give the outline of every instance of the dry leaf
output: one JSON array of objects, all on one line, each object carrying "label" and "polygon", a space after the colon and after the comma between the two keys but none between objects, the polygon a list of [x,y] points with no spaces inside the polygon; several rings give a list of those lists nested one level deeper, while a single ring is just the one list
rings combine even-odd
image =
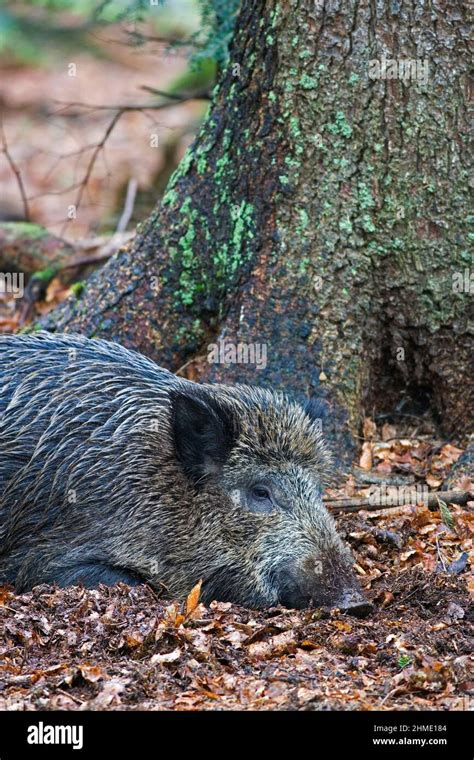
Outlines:
[{"label": "dry leaf", "polygon": [[363,434],[365,441],[370,441],[376,437],[377,431],[376,423],[369,418],[365,418],[363,425]]},{"label": "dry leaf", "polygon": [[313,689],[309,689],[305,687],[300,687],[297,692],[297,698],[299,703],[302,704],[309,702],[318,698],[318,692]]},{"label": "dry leaf", "polygon": [[248,646],[248,650],[251,655],[260,659],[267,659],[273,657],[277,657],[287,653],[296,651],[296,642],[292,631],[287,631],[272,637],[267,641],[257,642]]},{"label": "dry leaf", "polygon": [[365,442],[362,447],[362,453],[359,462],[360,469],[369,470],[372,468],[373,461],[372,454],[372,448],[371,443]]},{"label": "dry leaf", "polygon": [[12,596],[11,592],[5,587],[0,587],[0,606],[3,606]]},{"label": "dry leaf", "polygon": [[388,423],[385,423],[382,428],[382,431],[381,436],[383,441],[393,440],[396,436],[397,432],[396,428]]},{"label": "dry leaf", "polygon": [[88,663],[84,663],[79,665],[79,670],[83,678],[87,681],[93,683],[97,682],[99,680],[104,678],[104,673],[101,668],[96,665],[92,665]]},{"label": "dry leaf", "polygon": [[172,651],[168,653],[162,654],[155,654],[151,656],[150,663],[153,664],[166,664],[175,662],[180,659],[182,654],[182,650],[178,647]]},{"label": "dry leaf", "polygon": [[189,594],[187,598],[186,607],[186,615],[187,617],[191,615],[193,611],[197,608],[199,601],[202,584],[202,578],[193,588]]}]

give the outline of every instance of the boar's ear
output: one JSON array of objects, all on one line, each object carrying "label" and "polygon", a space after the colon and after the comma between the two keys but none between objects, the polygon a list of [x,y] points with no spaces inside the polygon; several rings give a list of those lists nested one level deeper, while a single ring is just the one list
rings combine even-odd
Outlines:
[{"label": "boar's ear", "polygon": [[195,481],[200,480],[203,476],[217,473],[229,454],[237,435],[236,425],[231,411],[220,404],[209,394],[183,391],[179,390],[170,392],[172,404],[172,430],[174,438],[175,450],[186,474]]}]

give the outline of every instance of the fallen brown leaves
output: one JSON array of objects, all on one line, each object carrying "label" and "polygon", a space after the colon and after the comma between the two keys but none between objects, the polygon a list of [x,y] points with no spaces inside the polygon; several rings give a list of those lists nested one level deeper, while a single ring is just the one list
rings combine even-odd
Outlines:
[{"label": "fallen brown leaves", "polygon": [[164,606],[146,586],[132,589],[125,586],[89,591],[82,589],[55,590],[44,586],[18,597],[3,590],[0,612],[2,631],[0,638],[0,707],[11,709],[53,708],[124,709],[255,709],[312,707],[353,708],[452,707],[472,693],[470,621],[473,617],[464,581],[457,576],[431,575],[418,567],[385,578],[373,597],[378,610],[371,620],[353,620],[340,613],[299,612],[277,609],[257,613],[224,603],[196,606],[193,616],[176,625],[176,605]]},{"label": "fallen brown leaves", "polygon": [[470,621],[473,617],[464,581],[458,576],[430,575],[418,567],[384,577],[373,596],[378,610],[370,620],[351,619],[337,611],[329,613],[275,609],[258,613],[225,603],[212,603],[208,609],[199,603],[190,618],[176,625],[175,608],[161,604],[147,587],[129,588],[123,585],[91,591],[78,588],[60,590],[42,586],[25,595],[2,594],[0,648],[0,708],[15,709],[267,709],[324,708],[347,709],[454,707],[459,699],[472,693]]},{"label": "fallen brown leaves", "polygon": [[[353,619],[338,611],[273,609],[259,612],[216,601],[206,608],[200,601],[200,582],[183,602],[163,603],[147,586],[92,589],[39,587],[29,594],[15,595],[9,588],[0,588],[0,709],[134,710],[139,709],[207,710],[330,709],[467,709],[474,699],[472,574],[474,515],[471,509],[448,505],[450,520],[420,504],[384,510],[341,515],[338,519],[340,530],[353,549],[361,583],[376,607],[369,619]],[[381,463],[416,478],[418,473],[444,472],[446,460],[456,458],[459,450],[442,446],[435,450],[423,443],[395,441],[390,449],[371,440],[366,447],[376,470]]]}]

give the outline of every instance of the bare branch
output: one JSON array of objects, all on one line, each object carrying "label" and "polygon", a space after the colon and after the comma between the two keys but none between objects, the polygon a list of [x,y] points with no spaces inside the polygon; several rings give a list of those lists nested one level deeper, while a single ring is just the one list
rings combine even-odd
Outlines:
[{"label": "bare branch", "polygon": [[85,266],[106,260],[116,253],[120,247],[124,245],[134,237],[135,232],[125,232],[117,233],[107,239],[97,238],[97,241],[84,241],[80,244],[76,242],[76,247],[87,248],[102,248],[95,253],[86,255],[78,254],[70,257],[67,263],[61,264],[58,269],[62,271],[73,268]]},{"label": "bare branch", "polygon": [[178,45],[181,47],[185,47],[196,46],[196,43],[191,40],[186,41],[181,38],[177,37],[174,38],[165,36],[158,36],[148,35],[144,33],[133,30],[125,30],[125,34],[132,38],[137,42],[157,42],[169,46],[174,45]]},{"label": "bare branch", "polygon": [[30,219],[30,214],[27,196],[21,173],[9,151],[6,137],[1,116],[0,118],[0,133],[2,141],[2,150],[16,178],[22,201],[24,210],[25,218],[28,222]]},{"label": "bare branch", "polygon": [[209,98],[208,94],[196,93],[198,94],[180,95],[175,96],[167,95],[174,102],[154,103],[111,105],[90,104],[79,101],[67,102],[55,99],[51,101],[62,107],[55,113],[60,113],[72,107],[87,109],[92,111],[97,110],[121,111],[123,112],[136,111],[159,110],[172,107],[174,103],[185,103],[193,100],[197,100],[205,98]]},{"label": "bare branch", "polygon": [[188,97],[190,99],[199,99],[210,100],[211,96],[208,91],[203,91],[186,96],[167,92],[149,86],[143,85],[139,88],[150,93],[171,99],[179,102],[184,98]]},{"label": "bare branch", "polygon": [[119,110],[115,114],[107,127],[103,136],[94,149],[88,164],[84,178],[80,185],[75,204],[77,210],[80,206],[82,199],[84,193],[91,176],[95,163],[100,152],[124,112],[123,110]]},{"label": "bare branch", "polygon": [[137,191],[138,184],[136,178],[131,178],[128,183],[124,207],[123,211],[118,223],[116,230],[117,233],[121,233],[125,231],[132,215]]},{"label": "bare branch", "polygon": [[[83,180],[78,184],[79,190],[77,196],[75,205],[77,210],[80,206],[98,156],[116,125],[124,113],[134,111],[159,110],[169,107],[170,103],[147,104],[137,105],[107,106],[95,105],[79,102],[66,103],[56,100],[54,102],[63,106],[62,110],[72,107],[77,107],[95,110],[115,110],[116,112],[109,123],[101,140],[93,147],[92,154],[89,160]],[[196,98],[193,96],[178,96],[177,102],[183,103]],[[65,227],[63,227],[63,235]]]}]

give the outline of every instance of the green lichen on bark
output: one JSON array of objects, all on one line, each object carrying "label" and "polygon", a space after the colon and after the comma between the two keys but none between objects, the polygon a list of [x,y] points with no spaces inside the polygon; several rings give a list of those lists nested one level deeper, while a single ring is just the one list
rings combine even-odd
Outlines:
[{"label": "green lichen on bark", "polygon": [[[351,4],[351,9],[319,8],[289,1],[286,22],[279,38],[279,71],[272,89],[284,94],[279,131],[290,136],[287,146],[291,171],[284,183],[291,187],[291,203],[280,202],[276,218],[284,256],[290,251],[304,262],[298,271],[307,273],[304,291],[299,300],[316,302],[316,316],[302,306],[299,318],[312,320],[309,342],[321,343],[318,364],[326,380],[350,412],[354,427],[360,418],[360,397],[366,395],[378,362],[403,344],[410,357],[400,374],[416,373],[414,361],[415,346],[427,341],[421,333],[434,335],[455,322],[464,325],[463,335],[468,341],[467,298],[452,298],[452,274],[469,265],[467,228],[456,209],[468,209],[467,185],[466,110],[462,96],[467,80],[467,39],[454,2],[446,17],[417,12],[409,5],[389,13],[367,3]],[[421,41],[418,57],[437,58],[430,85],[416,81],[369,80],[369,60],[392,52],[386,48],[386,39],[394,39],[398,58],[413,58],[412,33],[416,26]],[[304,21],[316,31],[305,44],[311,55],[294,57],[294,46],[301,43],[299,28]],[[288,299],[293,284],[285,278],[285,264],[278,283]],[[427,377],[430,356],[419,351],[419,363]],[[460,53],[455,64],[444,50],[455,45]],[[321,277],[323,286],[311,293],[311,277]],[[333,54],[330,67],[326,66],[329,40]],[[309,264],[302,248],[310,245]],[[387,326],[387,310],[396,324]],[[302,211],[312,224],[302,224]]]},{"label": "green lichen on bark", "polygon": [[[468,79],[465,8],[451,0],[441,9],[409,3],[385,5],[362,0],[331,4],[297,0],[282,3],[244,0],[228,64],[215,91],[209,116],[171,181],[162,203],[143,226],[131,252],[122,252],[90,286],[81,303],[52,318],[55,326],[114,336],[175,368],[204,347],[210,336],[267,343],[269,362],[256,378],[253,367],[207,367],[206,379],[268,383],[307,395],[324,395],[333,406],[336,432],[357,430],[362,415],[412,383],[429,386],[448,429],[462,424],[463,394],[472,393],[472,378],[465,374],[473,341],[468,322],[469,293],[453,293],[452,276],[472,265],[472,224],[469,220],[466,92]],[[430,61],[430,81],[370,79],[370,62],[385,57],[420,58]],[[403,363],[395,358],[400,347],[406,352]],[[232,64],[240,64],[240,76],[234,76]]]},{"label": "green lichen on bark", "polygon": [[[142,226],[130,251],[124,251],[105,268],[111,270],[111,286],[104,292],[98,279],[93,278],[81,300],[83,309],[71,302],[59,312],[46,320],[48,327],[55,329],[80,329],[88,334],[113,334],[130,343],[139,343],[144,351],[154,355],[158,353],[167,365],[178,365],[198,347],[204,336],[216,329],[226,310],[226,300],[250,270],[263,237],[272,235],[267,219],[274,209],[269,199],[275,192],[277,171],[267,156],[269,149],[267,134],[271,132],[266,87],[255,87],[255,82],[271,83],[276,65],[275,40],[266,41],[267,31],[273,27],[277,18],[276,3],[258,3],[261,13],[249,6],[243,9],[228,63],[214,92],[211,110],[196,139],[186,153],[170,181],[162,202]],[[161,316],[175,314],[166,324],[180,323],[171,335],[164,330]],[[267,198],[259,197],[262,184],[266,187]],[[158,300],[160,305],[155,313],[154,306]],[[249,169],[241,171],[248,161]]]}]

